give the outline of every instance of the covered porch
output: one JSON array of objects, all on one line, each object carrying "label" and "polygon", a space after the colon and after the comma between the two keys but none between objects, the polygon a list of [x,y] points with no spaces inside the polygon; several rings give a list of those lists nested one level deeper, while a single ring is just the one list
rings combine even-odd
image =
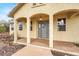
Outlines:
[{"label": "covered porch", "polygon": [[[67,54],[74,55],[79,55],[79,47],[75,45],[78,43],[79,43],[79,38],[78,34],[79,36],[79,31],[77,31],[79,28],[79,22],[78,24],[79,20],[79,10],[77,9],[69,9],[67,10],[62,10],[54,14],[53,27],[54,27],[53,30],[53,46],[52,51],[54,52],[55,50],[56,53],[59,52],[64,53],[64,55],[69,55]],[[62,55],[60,53],[58,54]]]},{"label": "covered porch", "polygon": [[[26,17],[22,17],[15,20],[15,24],[14,28],[15,26],[14,37],[14,42],[17,43],[26,45],[29,44],[38,46],[43,47],[41,46],[46,47],[53,47],[53,41],[52,43],[53,39],[53,35],[50,35],[51,33],[54,34],[52,33],[53,31],[53,26],[51,26],[53,23],[53,17],[51,14],[50,16],[47,14],[42,13],[38,13],[36,14],[35,14],[30,17],[24,18]],[[21,26],[18,25],[22,24],[21,25]]]}]

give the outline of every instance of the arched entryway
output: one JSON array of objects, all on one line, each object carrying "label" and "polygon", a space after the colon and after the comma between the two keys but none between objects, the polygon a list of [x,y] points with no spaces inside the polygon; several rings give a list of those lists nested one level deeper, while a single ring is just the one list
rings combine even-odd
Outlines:
[{"label": "arched entryway", "polygon": [[31,44],[41,46],[45,46],[46,48],[49,44],[49,15],[42,13],[37,13],[39,14],[35,14],[30,17],[32,24],[31,36],[32,40],[31,39]]},{"label": "arched entryway", "polygon": [[[54,27],[53,32],[54,32],[53,35],[54,33],[53,37],[54,39],[53,43],[54,43],[53,47],[56,49],[63,50],[64,51],[69,51],[69,52],[73,49],[74,45],[73,43],[76,43],[76,39],[78,41],[79,37],[79,33],[78,29],[79,31],[78,25],[79,27],[79,20],[75,18],[74,17],[74,16],[78,16],[79,17],[78,13],[79,15],[79,10],[77,9],[70,9],[66,10],[63,10],[58,12],[54,14],[53,19],[54,17],[53,24],[53,29]],[[73,52],[75,50],[74,48]],[[72,49],[71,47],[72,45]],[[67,49],[68,49],[69,50],[67,50]]]}]

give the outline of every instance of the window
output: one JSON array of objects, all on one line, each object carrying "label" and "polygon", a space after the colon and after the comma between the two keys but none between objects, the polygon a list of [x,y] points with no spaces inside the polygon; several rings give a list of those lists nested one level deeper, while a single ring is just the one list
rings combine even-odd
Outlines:
[{"label": "window", "polygon": [[22,30],[23,28],[23,23],[21,22],[17,23],[19,24],[19,30]]},{"label": "window", "polygon": [[34,3],[32,4],[33,6],[31,7],[38,7],[46,5],[43,3]]},{"label": "window", "polygon": [[14,23],[12,22],[10,22],[11,30],[14,30]]},{"label": "window", "polygon": [[35,4],[37,3],[33,3],[33,6],[37,5]]},{"label": "window", "polygon": [[66,18],[61,18],[57,20],[58,31],[66,31]]},{"label": "window", "polygon": [[11,26],[11,30],[14,30],[13,26],[12,28]]},{"label": "window", "polygon": [[30,29],[32,32],[32,22],[31,20]]},{"label": "window", "polygon": [[11,30],[14,30],[14,24],[12,22],[11,26]]},{"label": "window", "polygon": [[44,3],[40,3],[38,4],[42,4]]}]

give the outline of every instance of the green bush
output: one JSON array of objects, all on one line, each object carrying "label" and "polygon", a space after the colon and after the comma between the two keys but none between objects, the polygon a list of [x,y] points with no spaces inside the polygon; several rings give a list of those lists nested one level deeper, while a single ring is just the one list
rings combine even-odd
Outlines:
[{"label": "green bush", "polygon": [[0,26],[0,33],[6,32],[6,28],[4,26]]}]

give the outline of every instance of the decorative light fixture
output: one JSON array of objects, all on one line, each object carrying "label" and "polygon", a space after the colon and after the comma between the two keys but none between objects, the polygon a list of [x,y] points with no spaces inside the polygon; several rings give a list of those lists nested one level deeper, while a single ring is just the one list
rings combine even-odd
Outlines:
[{"label": "decorative light fixture", "polygon": [[39,20],[43,20],[42,19],[41,15]]}]

